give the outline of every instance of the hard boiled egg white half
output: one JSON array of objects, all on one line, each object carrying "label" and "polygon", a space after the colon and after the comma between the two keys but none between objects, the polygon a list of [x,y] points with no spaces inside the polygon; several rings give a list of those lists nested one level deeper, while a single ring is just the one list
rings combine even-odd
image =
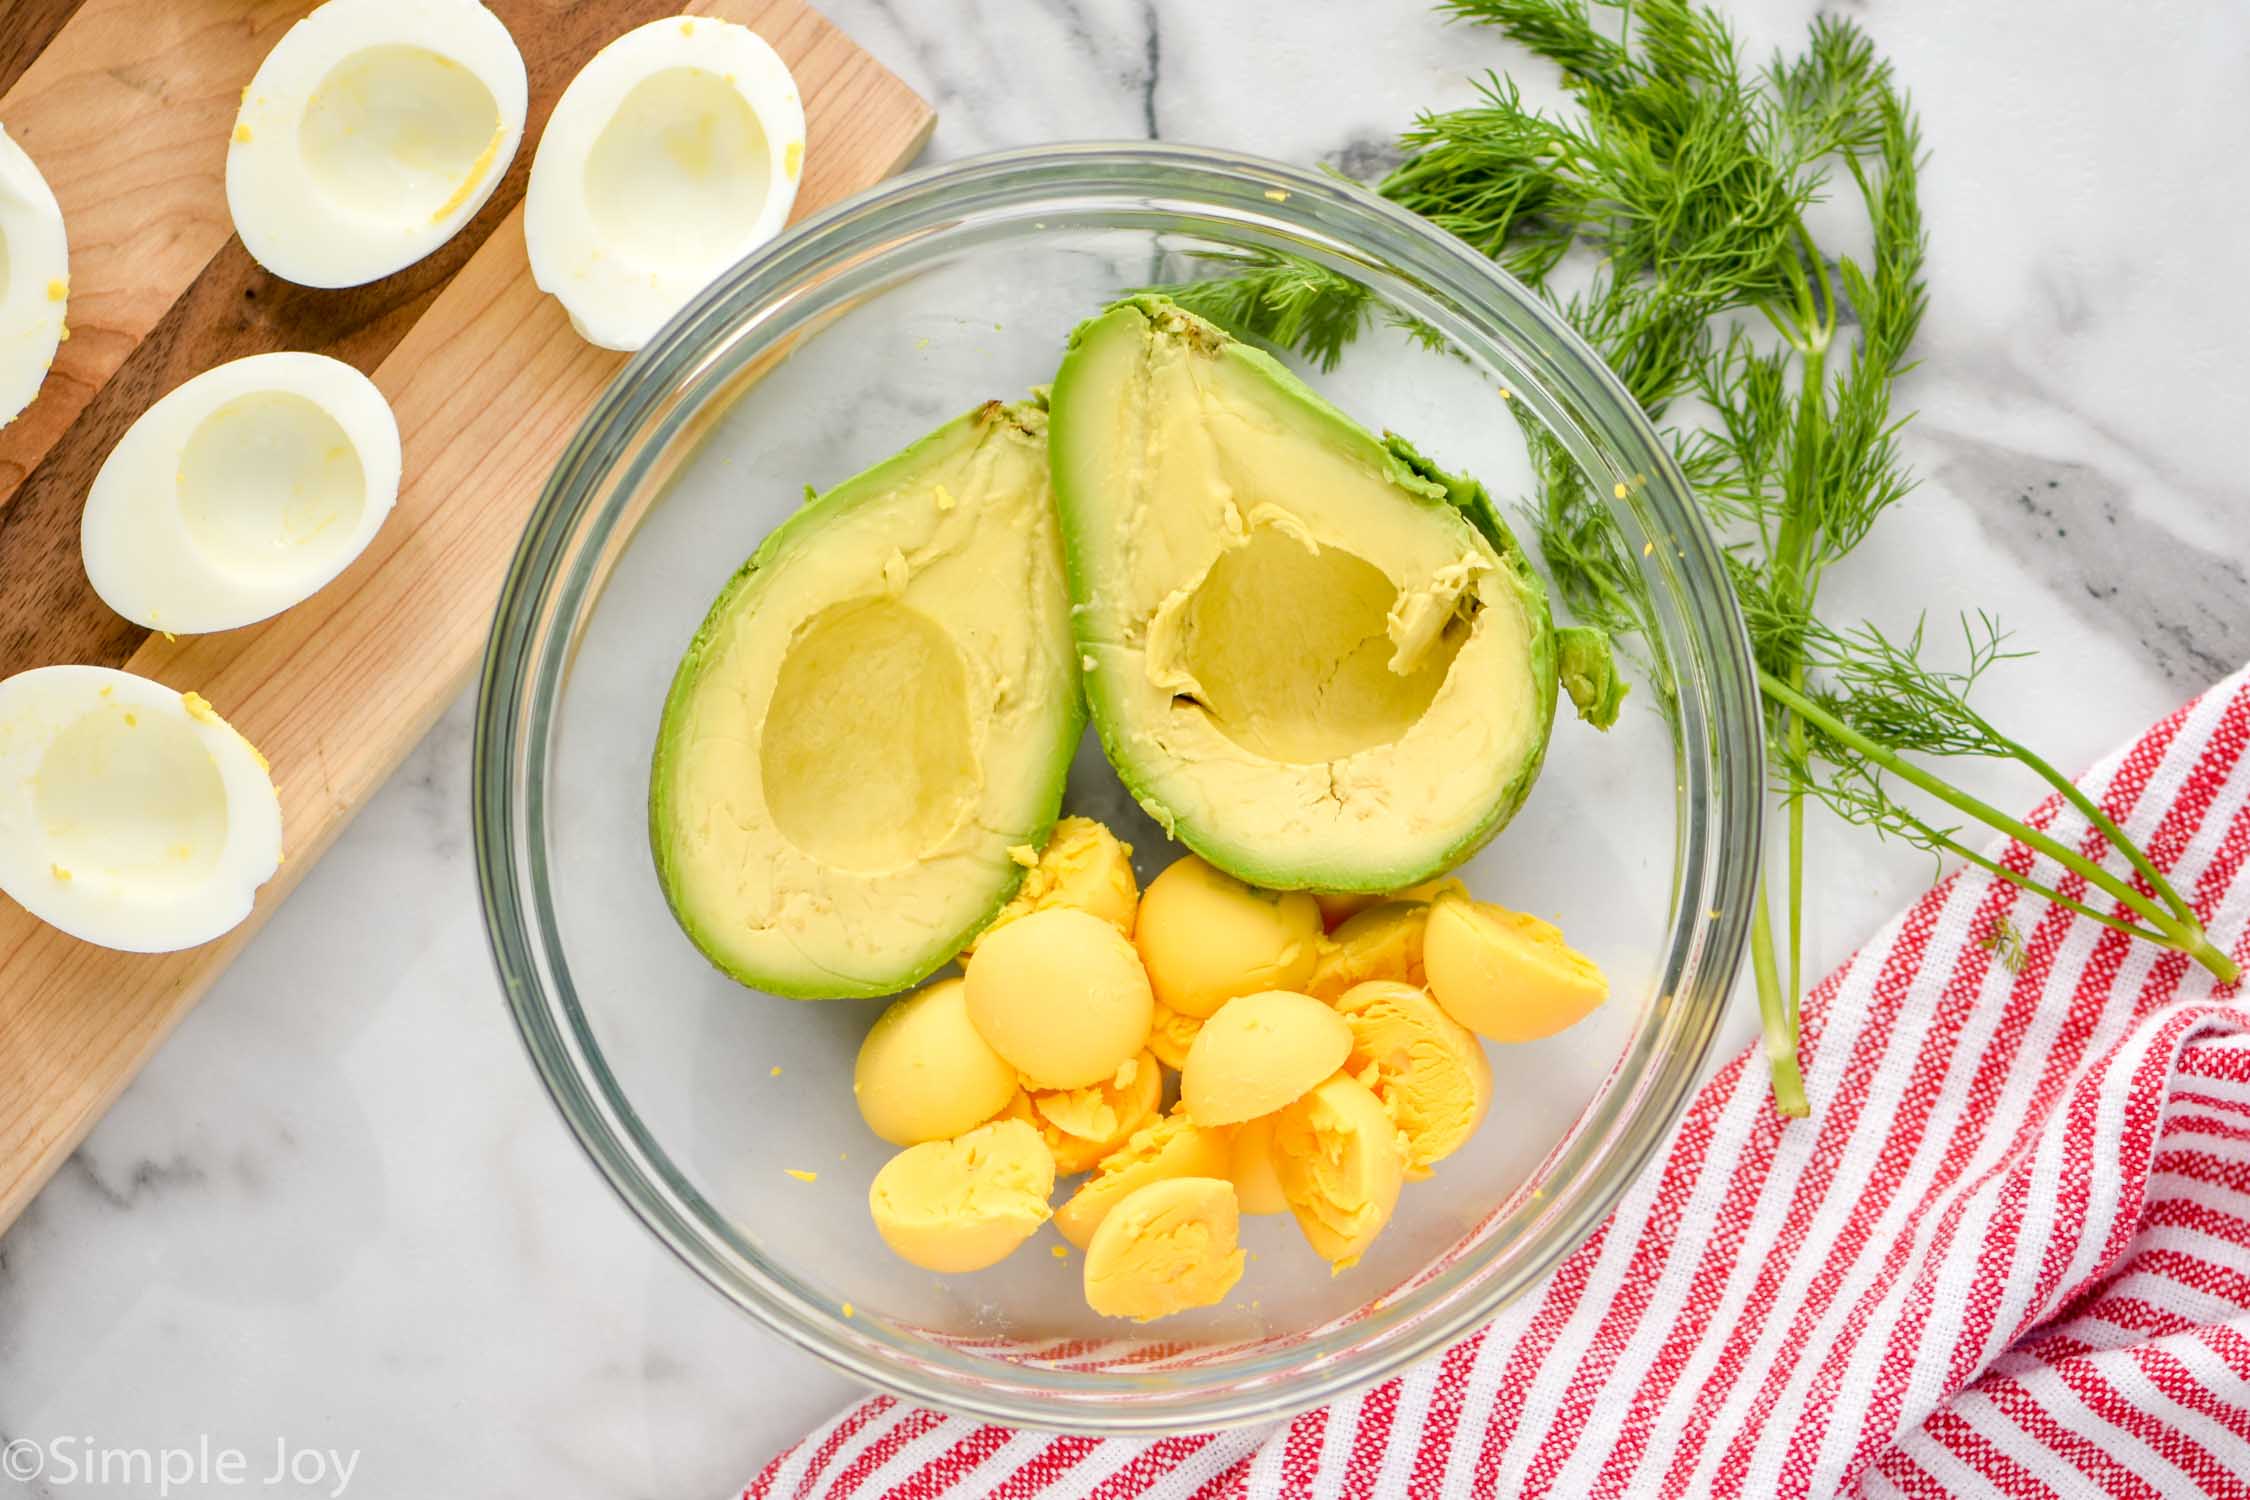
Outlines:
[{"label": "hard boiled egg white half", "polygon": [[113,611],[145,627],[177,634],[221,631],[256,622],[301,601],[331,580],[364,550],[395,502],[401,475],[401,442],[394,415],[379,389],[355,368],[320,354],[277,352],[236,360],[195,376],[161,398],[134,423],[97,472],[81,517],[82,557],[92,587]]},{"label": "hard boiled egg white half", "polygon": [[794,203],[805,149],[805,119],[798,90],[786,64],[756,33],[738,24],[704,18],[676,17],[646,24],[616,39],[586,64],[560,97],[534,158],[525,207],[526,248],[537,285],[560,300],[582,338],[607,349],[634,351],[722,271],[782,231]]},{"label": "hard boiled egg white half", "polygon": [[0,682],[0,889],[34,915],[82,941],[131,952],[167,952],[207,942],[236,926],[251,910],[255,892],[279,867],[282,813],[264,761],[203,699],[125,672],[91,666],[56,666],[29,670]]},{"label": "hard boiled egg white half", "polygon": [[489,198],[516,152],[525,122],[528,83],[522,57],[503,24],[475,0],[328,0],[293,26],[267,56],[244,92],[227,158],[226,195],[236,231],[257,263],[284,280],[319,289],[352,286],[385,277],[427,256],[457,232]]},{"label": "hard boiled egg white half", "polygon": [[37,395],[63,336],[68,280],[66,235],[60,208],[37,167],[20,147],[0,129],[0,426],[14,419]]}]

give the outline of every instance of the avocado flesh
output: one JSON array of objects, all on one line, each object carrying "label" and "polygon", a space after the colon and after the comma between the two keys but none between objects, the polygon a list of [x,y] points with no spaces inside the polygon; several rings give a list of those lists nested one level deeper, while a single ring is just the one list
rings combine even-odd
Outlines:
[{"label": "avocado flesh", "polygon": [[1052,391],[1052,457],[1089,707],[1110,761],[1145,808],[1196,853],[1235,876],[1267,887],[1370,891],[1397,890],[1454,867],[1494,834],[1524,800],[1543,756],[1557,693],[1547,595],[1480,485],[1439,471],[1400,439],[1380,440],[1328,404],[1273,359],[1160,298],[1141,296],[1116,305],[1076,330]]},{"label": "avocado flesh", "polygon": [[1012,895],[1024,872],[1010,848],[1045,843],[1083,721],[1060,549],[1048,481],[1044,410],[993,402],[943,426],[886,461],[812,499],[771,533],[719,596],[682,660],[664,709],[651,776],[651,843],[663,890],[683,930],[715,965],[746,984],[792,998],[865,997],[905,989],[939,967]]}]

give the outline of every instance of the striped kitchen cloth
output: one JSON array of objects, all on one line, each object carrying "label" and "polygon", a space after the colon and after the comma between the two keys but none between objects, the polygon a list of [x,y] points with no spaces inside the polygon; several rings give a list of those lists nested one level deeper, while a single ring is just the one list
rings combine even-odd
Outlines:
[{"label": "striped kitchen cloth", "polygon": [[[1746,1051],[1701,1088],[1668,1145],[1590,1241],[1484,1330],[1402,1376],[1281,1425],[1129,1443],[1018,1432],[871,1397],[774,1459],[743,1493],[766,1497],[1293,1496],[2250,1496],[2250,1012],[2197,967],[1970,869],[1931,890],[1807,998],[1803,1046],[1813,1119],[1786,1123],[1769,1107],[1762,1057]],[[2214,939],[2242,959],[2250,907],[2250,668],[2158,724],[2084,783],[2199,909]],[[2032,819],[2093,855],[2103,846],[2053,801]],[[2084,900],[2084,885],[2013,844],[2000,857]]]}]

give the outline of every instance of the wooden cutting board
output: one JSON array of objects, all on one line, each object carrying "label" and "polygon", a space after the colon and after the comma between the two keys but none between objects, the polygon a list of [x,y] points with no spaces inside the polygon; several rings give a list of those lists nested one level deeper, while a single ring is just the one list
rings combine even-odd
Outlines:
[{"label": "wooden cutting board", "polygon": [[[430,258],[382,282],[338,292],[295,288],[260,271],[232,235],[222,187],[226,145],[240,93],[266,52],[309,4],[241,0],[0,0],[0,122],[39,165],[63,206],[70,247],[69,335],[36,403],[0,433],[0,676],[55,662],[118,666],[203,695],[270,758],[285,818],[286,861],[244,926],[213,944],[170,956],[121,955],[68,939],[0,897],[0,1229],[13,1220],[202,992],[457,694],[478,659],[504,569],[556,455],[625,357],[586,346],[530,280],[519,206],[538,135],[561,88],[605,41],[651,18],[689,11],[748,23],[786,58],[802,89],[809,128],[798,217],[881,180],[919,152],[935,120],[926,102],[799,0],[488,0],[523,50],[532,96],[523,144],[495,197],[456,238]],[[364,556],[313,599],[257,627],[170,642],[109,614],[85,581],[76,543],[83,496],[102,460],[135,416],[183,379],[225,360],[280,348],[324,352],[367,371],[393,404],[404,441],[405,477],[396,507]]]}]

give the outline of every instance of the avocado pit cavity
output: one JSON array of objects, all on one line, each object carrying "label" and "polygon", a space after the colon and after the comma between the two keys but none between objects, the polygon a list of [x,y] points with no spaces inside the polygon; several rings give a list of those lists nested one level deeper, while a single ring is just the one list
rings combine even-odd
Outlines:
[{"label": "avocado pit cavity", "polygon": [[761,747],[761,773],[776,827],[799,850],[834,867],[875,873],[909,863],[944,842],[976,800],[980,776],[970,734],[966,679],[959,653],[945,631],[925,614],[890,598],[853,600],[821,610],[797,633],[780,670]]},{"label": "avocado pit cavity", "polygon": [[[1471,627],[1449,600],[1432,612],[1428,602],[1439,589],[1402,592],[1371,562],[1341,548],[1324,546],[1277,526],[1257,526],[1242,544],[1223,550],[1195,588],[1169,598],[1150,627],[1151,679],[1172,688],[1176,706],[1206,715],[1216,730],[1245,751],[1282,763],[1319,764],[1398,740],[1419,720],[1439,691]],[[1394,641],[1394,628],[1411,633]]]}]

